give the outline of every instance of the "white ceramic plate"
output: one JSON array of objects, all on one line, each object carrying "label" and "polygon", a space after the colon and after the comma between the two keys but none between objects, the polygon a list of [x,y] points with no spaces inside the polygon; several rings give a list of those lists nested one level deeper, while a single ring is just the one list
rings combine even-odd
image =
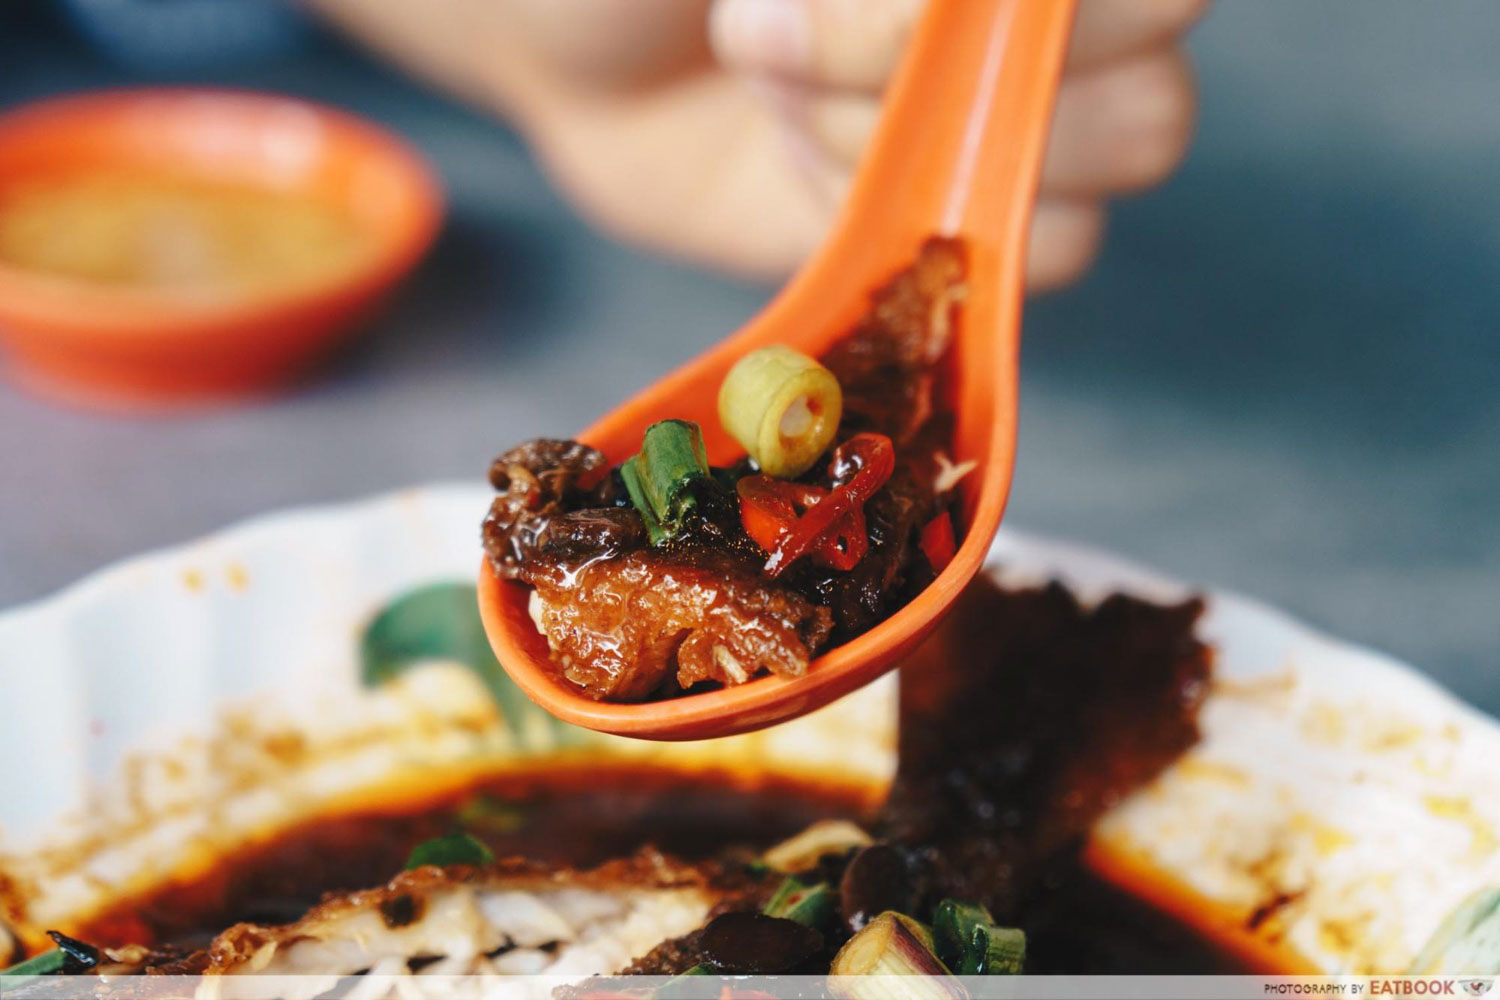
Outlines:
[{"label": "white ceramic plate", "polygon": [[[26,910],[10,919],[27,933],[71,921],[122,888],[149,886],[245,839],[351,800],[400,776],[426,781],[559,751],[663,758],[682,766],[833,775],[879,794],[894,765],[894,687],[889,678],[795,724],[732,739],[673,745],[643,744],[566,729],[521,709],[507,720],[469,670],[437,661],[374,690],[361,685],[357,637],[379,607],[419,584],[472,580],[479,563],[477,527],[490,495],[477,485],[436,485],[356,503],[268,515],[186,546],[137,558],[94,575],[53,597],[0,615],[0,681],[8,710],[0,738],[0,865]],[[1201,634],[1218,648],[1217,680],[1202,717],[1204,740],[1159,780],[1111,812],[1095,830],[1091,853],[1162,873],[1215,910],[1223,932],[1290,949],[1309,967],[1332,972],[1398,971],[1406,967],[1448,911],[1478,888],[1500,882],[1500,728],[1408,668],[1377,654],[1326,638],[1273,610],[1231,594],[1211,594]],[[1188,588],[1120,561],[1076,546],[1005,531],[993,547],[992,570],[1006,582],[1031,584],[1059,577],[1088,600],[1117,589],[1160,600],[1184,596]],[[1254,928],[1227,926],[1261,911]]]}]

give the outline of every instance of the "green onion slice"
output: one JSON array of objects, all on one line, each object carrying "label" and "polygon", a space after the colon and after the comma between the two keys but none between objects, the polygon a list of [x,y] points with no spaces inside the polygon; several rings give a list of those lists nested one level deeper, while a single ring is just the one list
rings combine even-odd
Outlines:
[{"label": "green onion slice", "polygon": [[1026,945],[1024,932],[1019,929],[998,926],[984,906],[944,898],[936,909],[933,926],[934,941],[938,955],[958,975],[1013,975],[1022,972]]},{"label": "green onion slice", "polygon": [[62,949],[58,948],[41,953],[0,971],[0,977],[20,977],[29,978],[59,974],[64,970],[68,957]]},{"label": "green onion slice", "polygon": [[700,429],[695,423],[681,420],[665,420],[652,425],[646,430],[641,451],[621,466],[621,474],[632,502],[644,519],[652,545],[659,545],[674,536],[681,527],[685,516],[697,504],[693,489],[699,483],[712,481]]},{"label": "green onion slice", "polygon": [[413,849],[405,866],[406,871],[429,865],[442,867],[459,864],[478,866],[492,863],[495,859],[493,854],[484,843],[468,833],[458,833],[422,842]]}]

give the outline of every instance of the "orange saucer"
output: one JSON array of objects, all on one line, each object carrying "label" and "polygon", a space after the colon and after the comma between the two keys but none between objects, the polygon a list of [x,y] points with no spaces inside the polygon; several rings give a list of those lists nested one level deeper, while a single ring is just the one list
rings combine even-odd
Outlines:
[{"label": "orange saucer", "polygon": [[96,281],[0,262],[0,343],[5,350],[7,374],[47,394],[87,403],[153,407],[241,395],[284,383],[326,352],[412,268],[434,240],[442,215],[442,192],[431,167],[409,144],[370,122],[299,99],[247,92],[195,89],[133,89],[47,99],[0,115],[0,201],[16,186],[105,171],[299,198],[348,220],[362,242],[346,266],[309,279],[238,296],[194,294],[194,289]]}]

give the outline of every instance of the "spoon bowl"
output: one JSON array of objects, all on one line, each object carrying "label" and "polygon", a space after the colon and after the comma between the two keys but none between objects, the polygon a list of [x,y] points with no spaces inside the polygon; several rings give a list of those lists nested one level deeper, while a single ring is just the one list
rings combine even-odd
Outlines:
[{"label": "spoon bowl", "polygon": [[640,704],[593,701],[560,677],[527,610],[529,587],[499,579],[485,562],[479,573],[479,603],[486,633],[501,664],[527,695],[559,719],[599,731],[655,740],[701,739],[762,728],[814,710],[891,670],[939,621],[982,564],[1008,499],[1015,449],[1019,337],[1026,241],[1055,92],[1076,0],[931,0],[892,84],[883,116],[835,227],[824,246],[768,306],[737,333],[617,408],[577,436],[618,464],[636,452],[648,425],[671,416],[699,423],[711,463],[726,465],[744,453],[718,424],[717,389],[736,360],[760,346],[784,343],[816,358],[862,317],[872,292],[916,259],[922,242],[932,235],[956,236],[966,245],[968,294],[961,306],[950,352],[949,398],[942,401],[955,416],[954,459],[978,464],[959,485],[961,545],[943,573],[911,602],[876,627],[815,659],[801,678],[762,676],[740,685]]}]

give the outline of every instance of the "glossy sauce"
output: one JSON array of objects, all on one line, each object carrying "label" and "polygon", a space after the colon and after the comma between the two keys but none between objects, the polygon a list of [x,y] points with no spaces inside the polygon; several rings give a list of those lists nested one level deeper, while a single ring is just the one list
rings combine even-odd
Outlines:
[{"label": "glossy sauce", "polygon": [[415,844],[462,829],[486,841],[497,857],[520,856],[561,866],[589,867],[649,845],[691,861],[736,848],[759,849],[790,836],[816,820],[834,816],[869,822],[867,789],[783,779],[757,779],[754,784],[721,770],[687,773],[636,765],[597,763],[586,766],[553,766],[491,778],[436,805],[413,810],[394,802],[389,809],[356,812],[306,823],[223,860],[207,876],[167,886],[141,898],[123,900],[79,929],[75,936],[99,945],[179,943],[197,947],[234,922],[283,923],[297,919],[326,893],[361,889],[382,884],[400,871]]},{"label": "glossy sauce", "polygon": [[227,860],[206,877],[128,901],[80,929],[79,936],[99,944],[176,942],[196,947],[236,920],[281,924],[296,919],[324,892],[377,886],[398,872],[415,843],[462,828],[486,840],[497,855],[519,855],[560,865],[589,866],[649,844],[684,858],[721,857],[765,847],[826,816],[846,817],[932,858],[929,906],[943,895],[985,902],[1002,922],[1018,924],[1028,933],[1028,970],[1040,973],[1223,973],[1249,970],[1189,930],[1095,877],[1079,863],[1079,850],[1098,816],[1165,767],[1197,739],[1196,716],[1210,668],[1211,652],[1192,635],[1201,603],[1160,606],[1118,596],[1089,609],[1060,587],[1005,592],[982,580],[970,587],[943,627],[902,669],[901,765],[888,803],[873,810],[868,789],[772,780],[751,785],[724,772],[684,773],[604,762],[495,777],[430,808],[369,810],[310,823]]}]

